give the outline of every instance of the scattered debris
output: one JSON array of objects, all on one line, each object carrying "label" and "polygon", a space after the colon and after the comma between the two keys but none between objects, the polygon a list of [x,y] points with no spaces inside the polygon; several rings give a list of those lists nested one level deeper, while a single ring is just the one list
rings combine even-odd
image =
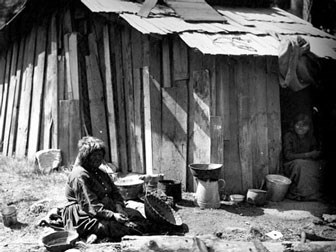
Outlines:
[{"label": "scattered debris", "polygon": [[266,233],[267,236],[274,240],[282,238],[284,236],[280,233],[282,232],[276,231],[272,231],[268,233]]}]

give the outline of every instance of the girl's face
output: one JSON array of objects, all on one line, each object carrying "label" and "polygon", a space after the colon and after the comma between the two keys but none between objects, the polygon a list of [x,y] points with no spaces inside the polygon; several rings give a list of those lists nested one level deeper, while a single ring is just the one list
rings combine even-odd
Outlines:
[{"label": "girl's face", "polygon": [[98,168],[101,164],[103,162],[104,156],[104,152],[101,150],[96,150],[92,152],[89,157],[89,165],[93,168]]},{"label": "girl's face", "polygon": [[304,121],[300,120],[302,121],[298,121],[294,126],[295,131],[299,136],[303,136],[304,135],[308,132],[310,128],[308,123]]}]

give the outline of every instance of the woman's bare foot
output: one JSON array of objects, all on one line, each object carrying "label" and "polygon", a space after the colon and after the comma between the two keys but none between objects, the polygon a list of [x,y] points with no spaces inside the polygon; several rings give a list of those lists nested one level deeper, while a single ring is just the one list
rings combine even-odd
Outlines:
[{"label": "woman's bare foot", "polygon": [[95,242],[97,239],[97,235],[93,234],[92,234],[88,236],[86,242],[87,244],[91,244]]}]

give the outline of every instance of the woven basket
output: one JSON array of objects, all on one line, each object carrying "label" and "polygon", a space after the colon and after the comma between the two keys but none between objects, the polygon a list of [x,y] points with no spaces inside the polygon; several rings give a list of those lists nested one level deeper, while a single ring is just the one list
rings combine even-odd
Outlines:
[{"label": "woven basket", "polygon": [[178,213],[164,202],[157,197],[152,194],[149,194],[145,196],[144,205],[145,203],[145,214],[148,219],[154,222],[163,224],[165,225],[180,226],[183,224],[181,218]]},{"label": "woven basket", "polygon": [[73,247],[74,247],[76,240],[78,237],[78,233],[74,231],[57,231],[47,235],[42,238],[42,242],[48,251],[64,251]]}]

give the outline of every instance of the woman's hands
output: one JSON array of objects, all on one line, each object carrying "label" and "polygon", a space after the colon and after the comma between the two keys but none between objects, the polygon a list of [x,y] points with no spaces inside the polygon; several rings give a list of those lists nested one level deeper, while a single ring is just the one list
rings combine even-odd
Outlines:
[{"label": "woman's hands", "polygon": [[308,158],[312,159],[316,159],[320,156],[321,152],[322,151],[313,150],[313,151],[305,153],[305,157]]},{"label": "woman's hands", "polygon": [[114,217],[117,222],[124,223],[128,221],[129,221],[128,216],[124,209],[122,205],[118,204],[116,204],[116,209],[117,213],[114,214]]},{"label": "woman's hands", "polygon": [[128,221],[129,221],[128,217],[123,214],[119,213],[114,213],[114,215],[113,215],[115,220],[120,223],[124,223]]}]

